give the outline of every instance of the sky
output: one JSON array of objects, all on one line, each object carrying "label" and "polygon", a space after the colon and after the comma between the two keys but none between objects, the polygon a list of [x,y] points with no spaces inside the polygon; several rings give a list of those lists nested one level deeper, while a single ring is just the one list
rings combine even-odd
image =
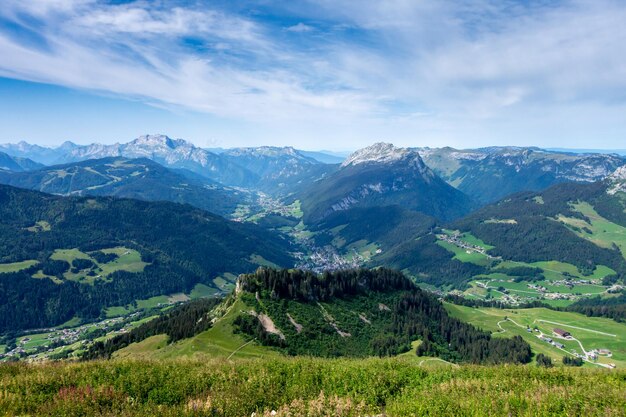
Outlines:
[{"label": "sky", "polygon": [[626,149],[626,0],[553,1],[543,0],[330,0],[272,1],[202,0],[193,1],[3,0],[0,9],[0,142],[24,141],[54,146],[68,139],[80,144],[126,142],[145,133],[161,133],[206,147],[292,145],[304,149],[350,150],[383,140],[402,146],[450,146],[464,148],[499,145],[608,149]]}]

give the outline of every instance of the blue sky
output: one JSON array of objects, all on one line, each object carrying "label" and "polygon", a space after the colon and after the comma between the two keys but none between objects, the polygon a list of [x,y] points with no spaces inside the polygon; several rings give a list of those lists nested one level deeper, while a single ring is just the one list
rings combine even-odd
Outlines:
[{"label": "blue sky", "polygon": [[3,0],[0,10],[0,142],[24,140],[53,146],[69,139],[79,143],[127,141],[144,133],[162,133],[187,139],[201,146],[293,145],[307,149],[354,149],[383,139],[400,145],[474,147],[492,145],[534,145],[546,147],[626,148],[626,2],[603,0],[575,1],[449,0],[187,1]]}]

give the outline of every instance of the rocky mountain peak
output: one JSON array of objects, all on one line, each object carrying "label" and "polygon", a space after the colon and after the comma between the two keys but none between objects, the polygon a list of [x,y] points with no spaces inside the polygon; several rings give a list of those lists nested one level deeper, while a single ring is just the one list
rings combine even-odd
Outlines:
[{"label": "rocky mountain peak", "polygon": [[165,135],[159,134],[151,135],[147,134],[141,136],[129,143],[129,145],[133,146],[148,147],[165,147],[173,149],[179,146],[183,145],[192,146],[191,144],[185,141],[180,139],[174,140]]},{"label": "rocky mountain peak", "polygon": [[353,166],[366,163],[391,164],[406,159],[413,161],[420,166],[424,165],[417,151],[407,148],[396,147],[390,143],[379,142],[365,148],[358,150],[352,154],[343,162],[342,167]]},{"label": "rocky mountain peak", "polygon": [[79,147],[80,146],[70,141],[65,141],[60,146],[59,145],[57,149],[63,151],[70,151]]},{"label": "rocky mountain peak", "polygon": [[606,192],[612,196],[618,192],[626,192],[626,165],[623,165],[615,170],[611,175],[607,177],[607,179],[610,185]]}]

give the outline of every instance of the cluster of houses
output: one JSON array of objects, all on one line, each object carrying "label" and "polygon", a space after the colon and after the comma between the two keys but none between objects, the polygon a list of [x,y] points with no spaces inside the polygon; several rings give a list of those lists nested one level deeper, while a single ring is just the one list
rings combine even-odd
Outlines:
[{"label": "cluster of houses", "polygon": [[[29,347],[29,342],[32,341],[31,337],[24,337],[19,340],[16,347],[4,353],[0,353],[0,360],[30,356],[42,353],[49,354],[55,351],[58,347],[72,345],[83,339],[90,330],[101,329],[105,331],[114,330],[114,328],[124,322],[125,318],[119,317],[104,320],[100,322],[87,324],[74,328],[68,328],[57,330],[52,330],[47,334],[45,343],[34,347]],[[127,330],[123,328],[115,331],[117,333],[123,333]],[[140,313],[132,313],[129,318],[135,317]],[[83,340],[81,344],[87,344],[88,340]]]},{"label": "cluster of houses", "polygon": [[565,346],[561,343],[556,341],[549,337],[545,335],[541,335],[540,337],[539,335],[539,339],[556,347],[560,349],[564,349]]},{"label": "cluster of houses", "polygon": [[[538,335],[539,339],[560,349],[565,349],[564,344],[555,339],[574,340],[570,332],[559,328],[553,328],[553,338],[543,334]],[[608,349],[593,349],[589,351],[583,351],[582,353],[578,353],[574,348],[570,352],[575,356],[584,360],[593,361],[597,361],[599,356],[612,357],[612,352]],[[617,366],[611,363],[601,365],[610,368],[614,368]],[[535,332],[540,332],[536,327]],[[531,331],[529,327],[527,330]]]},{"label": "cluster of houses", "polygon": [[545,293],[543,294],[544,298],[552,300],[573,300],[578,298],[578,296],[572,294],[560,293]]},{"label": "cluster of houses", "polygon": [[477,252],[482,254],[486,256],[491,259],[496,259],[488,254],[484,248],[480,246],[471,244],[461,239],[462,236],[457,230],[450,235],[446,234],[438,234],[437,237],[438,239],[449,243],[466,250],[468,253],[473,252]]},{"label": "cluster of houses", "polygon": [[[533,283],[527,284],[528,288],[536,291],[541,294],[545,298],[551,300],[575,300],[579,298],[579,296],[574,294],[569,293],[565,293],[551,292],[545,287],[541,285]],[[558,281],[554,281],[553,284],[556,285],[565,285],[571,288],[575,285],[585,282],[590,282],[586,280],[576,281],[575,280],[576,284],[571,284],[575,281],[563,280]]]},{"label": "cluster of houses", "polygon": [[312,252],[309,256],[301,255],[299,261],[296,265],[296,268],[308,270],[318,273],[321,273],[325,271],[333,271],[345,269],[357,268],[362,265],[366,260],[354,250],[351,260],[338,254],[334,247],[329,245],[321,248],[317,247],[313,248]]},{"label": "cluster of houses", "polygon": [[571,289],[572,288],[577,285],[584,285],[599,284],[598,280],[581,279],[577,279],[567,278],[566,279],[558,280],[553,282],[554,285],[562,285],[567,287]]}]

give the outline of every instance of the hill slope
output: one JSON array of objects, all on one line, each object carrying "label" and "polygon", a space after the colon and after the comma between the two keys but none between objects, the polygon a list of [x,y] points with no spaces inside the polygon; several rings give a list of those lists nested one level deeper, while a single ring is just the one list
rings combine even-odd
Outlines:
[{"label": "hill slope", "polygon": [[238,317],[234,322],[235,328],[249,337],[255,337],[262,344],[272,346],[294,355],[335,356],[382,356],[395,355],[410,349],[411,342],[416,339],[422,340],[418,355],[441,356],[447,360],[480,363],[494,363],[505,362],[524,363],[530,361],[530,351],[527,344],[519,339],[491,339],[489,335],[463,323],[449,318],[442,305],[432,296],[422,291],[400,273],[384,269],[374,270],[350,270],[320,275],[294,270],[259,269],[256,273],[240,276],[238,283],[238,295],[254,310]]},{"label": "hill slope", "polygon": [[591,184],[577,183],[562,183],[538,193],[527,192],[514,195],[477,211],[440,229],[438,233],[428,234],[411,239],[374,259],[376,263],[405,270],[421,280],[436,285],[450,285],[464,288],[469,281],[476,280],[475,297],[483,297],[497,294],[488,288],[493,285],[507,299],[529,301],[552,298],[556,301],[570,302],[595,293],[606,295],[612,284],[623,282],[626,272],[626,193],[621,191],[624,181],[619,170],[607,180]]},{"label": "hill slope", "polygon": [[0,152],[0,173],[3,173],[4,171],[19,172],[33,170],[43,166],[27,158],[18,157],[14,157],[7,154],[3,152]]},{"label": "hill slope", "polygon": [[[418,354],[438,356],[457,362],[494,363],[506,362],[523,363],[530,361],[530,352],[527,344],[519,339],[492,339],[490,335],[449,317],[442,305],[432,296],[422,291],[400,273],[383,269],[373,271],[354,270],[317,275],[296,270],[259,269],[253,274],[239,276],[236,293],[231,296],[215,311],[207,310],[202,322],[213,319],[214,327],[190,341],[196,347],[190,351],[188,341],[181,341],[154,352],[162,358],[172,354],[184,355],[203,352],[218,356],[240,352],[236,346],[247,347],[254,341],[273,350],[291,355],[324,356],[392,356],[411,349],[411,342],[416,339],[422,340]],[[88,357],[107,356],[113,351],[143,337],[155,335],[161,327],[168,333],[167,323],[182,315],[176,311],[171,313],[172,318],[162,318],[159,322],[148,323],[126,335],[93,346]],[[194,314],[191,323],[180,327],[192,329],[198,321]],[[229,350],[221,352],[220,345],[229,346]],[[170,342],[178,340],[169,335]],[[137,344],[133,350],[141,352]],[[237,340],[236,345],[227,341]]]},{"label": "hill slope", "polygon": [[146,158],[132,159],[117,157],[102,158],[42,168],[34,171],[13,173],[0,172],[0,183],[60,195],[77,195],[112,196],[153,201],[168,201],[190,204],[202,209],[222,215],[233,213],[239,203],[251,199],[250,195],[223,187],[203,177],[190,178]]},{"label": "hill slope", "polygon": [[111,198],[63,198],[0,185],[0,330],[52,326],[76,316],[96,318],[106,306],[125,305],[139,299],[156,295],[190,291],[198,282],[218,290],[212,279],[226,273],[239,273],[252,270],[261,263],[292,266],[289,243],[253,225],[234,223],[199,209],[167,202],[149,202]]}]

